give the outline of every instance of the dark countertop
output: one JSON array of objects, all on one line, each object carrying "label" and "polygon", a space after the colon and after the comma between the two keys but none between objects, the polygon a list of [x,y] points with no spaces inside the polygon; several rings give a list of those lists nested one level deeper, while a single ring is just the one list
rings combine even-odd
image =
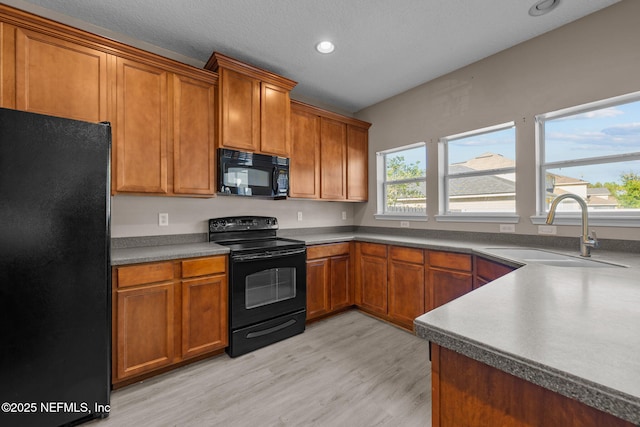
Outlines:
[{"label": "dark countertop", "polygon": [[[492,252],[492,248],[524,247],[520,245],[499,244],[467,240],[452,240],[371,233],[341,232],[318,234],[299,234],[290,237],[305,241],[308,245],[334,243],[354,240],[475,254],[521,268],[416,319],[415,328],[418,336],[544,387],[640,425],[640,313],[640,256],[636,253],[593,250],[591,259],[627,266],[606,268],[560,267],[526,263],[522,260]],[[229,253],[227,248],[211,243],[184,244],[112,250],[112,264],[117,265]],[[547,248],[554,252],[577,256],[577,250],[571,251]]]}]

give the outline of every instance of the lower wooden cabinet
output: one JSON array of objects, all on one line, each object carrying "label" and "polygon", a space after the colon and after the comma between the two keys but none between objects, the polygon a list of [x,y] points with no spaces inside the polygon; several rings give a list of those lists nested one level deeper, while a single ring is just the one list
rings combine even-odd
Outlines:
[{"label": "lower wooden cabinet", "polygon": [[367,311],[386,317],[388,308],[387,281],[388,281],[387,260],[387,246],[380,244],[360,242],[356,243],[357,277],[356,303],[359,307]]},{"label": "lower wooden cabinet", "polygon": [[415,318],[425,313],[425,261],[423,249],[389,246],[388,273],[388,314],[391,320],[413,331],[413,322]]},{"label": "lower wooden cabinet", "polygon": [[475,271],[473,288],[475,289],[484,285],[514,270],[516,268],[477,256],[476,255]]},{"label": "lower wooden cabinet", "polygon": [[113,332],[112,381],[114,385],[152,373],[191,358],[220,350],[228,345],[227,285],[226,256],[210,257],[113,267]]},{"label": "lower wooden cabinet", "polygon": [[353,294],[351,260],[351,243],[339,243],[337,244],[315,245],[308,248],[307,253],[307,320],[312,320],[353,305]]},{"label": "lower wooden cabinet", "polygon": [[438,251],[428,251],[428,266],[427,289],[425,296],[425,308],[429,311],[453,300],[469,292],[473,289],[473,279],[472,256],[468,254],[464,254]]}]

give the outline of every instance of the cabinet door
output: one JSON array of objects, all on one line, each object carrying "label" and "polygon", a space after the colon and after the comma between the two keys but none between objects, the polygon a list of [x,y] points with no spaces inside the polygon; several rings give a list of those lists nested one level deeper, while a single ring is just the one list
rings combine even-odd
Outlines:
[{"label": "cabinet door", "polygon": [[119,289],[116,293],[117,297],[117,369],[115,375],[120,379],[137,375],[172,363],[174,358],[174,283],[166,283],[132,288]]},{"label": "cabinet door", "polygon": [[232,70],[221,68],[219,78],[220,89],[218,93],[220,109],[220,128],[221,134],[219,144],[224,147],[254,152],[260,151],[260,123],[261,119],[260,106],[260,100],[261,90],[260,81]]},{"label": "cabinet door", "polygon": [[476,257],[476,272],[474,285],[474,289],[484,285],[514,270],[514,268],[506,265],[488,260],[480,257]]},{"label": "cabinet door", "polygon": [[114,151],[115,159],[115,191],[167,194],[167,143],[168,113],[167,72],[161,69],[126,59],[117,58],[116,95],[116,104],[117,117],[115,125]]},{"label": "cabinet door", "polygon": [[[406,260],[400,259],[394,259],[394,246],[390,252],[388,289],[389,299],[389,316],[395,321],[407,328],[413,329],[413,320],[420,315],[425,313],[425,308],[424,304],[425,298],[425,271],[423,251],[419,249],[399,248],[405,251],[397,252],[401,255],[408,251]],[[410,262],[414,256],[419,263],[414,263]]]},{"label": "cabinet door", "polygon": [[303,111],[292,108],[291,113],[291,147],[290,170],[290,188],[289,193],[290,197],[307,198],[316,199],[320,197],[320,116],[309,112]]},{"label": "cabinet door", "polygon": [[331,309],[329,297],[330,291],[330,262],[328,258],[323,258],[307,261],[306,265],[307,271],[307,321],[328,313]]},{"label": "cabinet door", "polygon": [[290,157],[290,100],[289,91],[268,83],[261,83],[261,121],[260,125],[261,131],[260,148],[261,152],[284,157]]},{"label": "cabinet door", "polygon": [[182,357],[187,358],[226,347],[228,343],[227,286],[226,274],[182,281]]},{"label": "cabinet door", "polygon": [[330,289],[331,311],[346,307],[351,306],[353,303],[351,295],[350,272],[350,255],[344,255],[340,256],[331,257]]},{"label": "cabinet door", "polygon": [[387,315],[387,262],[386,258],[380,258],[362,254],[360,258],[359,273],[360,283],[361,307],[383,315]]},{"label": "cabinet door", "polygon": [[347,199],[357,201],[366,201],[368,197],[368,130],[350,125],[347,126],[347,140],[348,144],[347,157]]},{"label": "cabinet door", "polygon": [[173,81],[174,97],[173,122],[173,155],[174,193],[204,195],[214,195],[214,181],[214,116],[215,88],[212,83],[204,82],[178,75],[174,75]]},{"label": "cabinet door", "polygon": [[15,53],[15,100],[17,109],[37,113],[93,122],[107,121],[107,54],[94,49],[35,32],[17,28],[15,35],[16,48]]},{"label": "cabinet door", "polygon": [[321,164],[320,168],[321,174],[321,198],[335,200],[344,200],[346,196],[346,124],[330,119],[322,117],[321,120]]},{"label": "cabinet door", "polygon": [[471,291],[472,290],[473,278],[471,273],[450,271],[433,268],[429,268],[429,284],[431,291],[431,307],[426,307],[430,310],[436,308],[453,300]]}]

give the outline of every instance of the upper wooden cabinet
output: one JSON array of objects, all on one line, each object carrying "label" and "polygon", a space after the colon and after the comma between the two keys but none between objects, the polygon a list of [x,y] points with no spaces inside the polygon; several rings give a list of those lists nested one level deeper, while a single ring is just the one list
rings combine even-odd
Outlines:
[{"label": "upper wooden cabinet", "polygon": [[107,54],[99,50],[19,27],[3,25],[2,59],[4,72],[0,73],[3,77],[3,89],[2,106],[37,113],[51,115],[92,122],[107,121]]},{"label": "upper wooden cabinet", "polygon": [[112,125],[112,193],[139,193],[144,194],[214,196],[215,99],[218,74],[199,69],[64,25],[56,23],[0,4],[0,107],[10,108],[92,122],[109,121]]},{"label": "upper wooden cabinet", "polygon": [[218,146],[222,147],[286,157],[290,157],[290,92],[296,84],[296,82],[259,68],[249,65],[215,52],[204,68],[219,72],[219,92],[217,103],[219,124],[218,135]]},{"label": "upper wooden cabinet", "polygon": [[368,180],[368,133],[369,123],[324,110],[296,101],[291,101],[291,114],[292,118],[291,133],[290,196],[294,197],[344,201],[366,201]]},{"label": "upper wooden cabinet", "polygon": [[320,116],[311,111],[299,107],[292,101],[291,116],[291,142],[290,175],[290,186],[289,193],[290,197],[318,199],[320,195]]}]

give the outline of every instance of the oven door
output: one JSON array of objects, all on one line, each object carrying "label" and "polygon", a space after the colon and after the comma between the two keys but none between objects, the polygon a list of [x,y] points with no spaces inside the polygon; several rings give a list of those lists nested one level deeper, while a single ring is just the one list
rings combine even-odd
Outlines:
[{"label": "oven door", "polygon": [[296,248],[256,254],[232,254],[230,258],[230,328],[233,330],[268,320],[287,314],[306,309],[306,248]]}]

